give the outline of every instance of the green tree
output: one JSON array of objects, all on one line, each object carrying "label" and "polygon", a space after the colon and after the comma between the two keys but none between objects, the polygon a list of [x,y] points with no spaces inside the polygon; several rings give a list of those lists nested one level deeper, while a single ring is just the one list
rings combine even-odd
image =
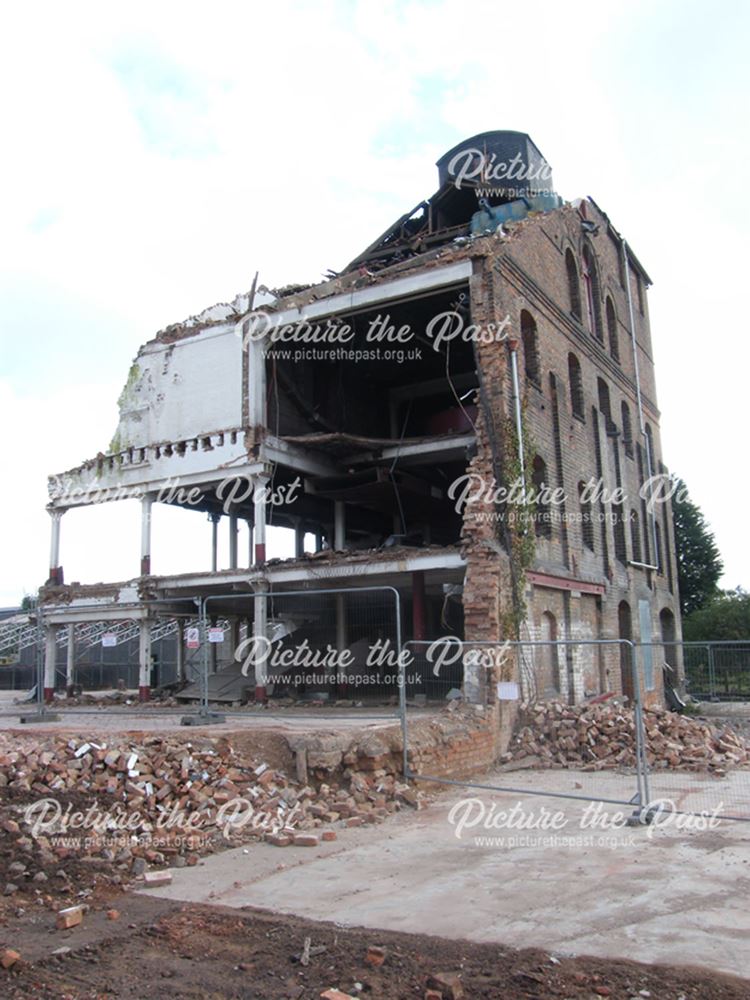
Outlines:
[{"label": "green tree", "polygon": [[727,591],[718,595],[707,605],[694,611],[683,620],[683,638],[687,641],[704,641],[741,640],[750,638],[750,594],[739,587],[732,591]]},{"label": "green tree", "polygon": [[687,488],[682,480],[675,479],[675,491],[672,496],[672,503],[681,610],[684,617],[710,603],[720,592],[717,585],[723,570],[723,563],[713,535],[701,511],[690,498]]}]

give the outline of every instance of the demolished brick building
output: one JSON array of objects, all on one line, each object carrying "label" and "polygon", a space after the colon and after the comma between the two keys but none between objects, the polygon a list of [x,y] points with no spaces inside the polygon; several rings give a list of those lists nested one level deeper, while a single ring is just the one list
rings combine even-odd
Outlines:
[{"label": "demolished brick building", "polygon": [[[528,135],[494,131],[466,140],[440,158],[438,191],[400,219],[340,273],[315,286],[253,292],[162,332],[140,349],[120,399],[120,423],[109,451],[50,480],[51,568],[43,596],[47,642],[45,694],[55,688],[56,636],[80,622],[129,620],[140,623],[140,697],[150,696],[150,635],[156,621],[181,614],[196,599],[216,596],[213,615],[264,637],[276,615],[271,594],[387,585],[400,594],[405,639],[427,641],[448,633],[471,642],[629,639],[644,643],[639,673],[647,704],[663,701],[663,662],[679,673],[680,621],[670,503],[654,503],[647,487],[667,472],[662,460],[647,301],[648,275],[604,213],[591,199],[566,204],[553,192],[549,168]],[[140,570],[132,580],[93,585],[65,584],[59,558],[61,517],[70,506],[140,496],[143,520]],[[514,666],[523,697],[574,701],[609,692],[633,695],[628,653],[624,646],[531,646]],[[165,501],[207,514],[213,521],[213,566],[177,576],[155,575],[151,566],[151,507]],[[350,596],[307,606],[325,610],[328,644],[338,647],[372,636],[349,628]],[[268,559],[265,534],[269,523],[295,530],[296,558]],[[230,531],[230,567],[218,569],[215,538],[222,522]],[[253,541],[246,557],[238,551],[237,525],[248,523]],[[498,695],[483,676],[471,695],[488,704]],[[227,507],[227,476],[249,484]],[[269,677],[257,667],[254,696],[265,700]],[[520,163],[514,181],[495,166]]]}]

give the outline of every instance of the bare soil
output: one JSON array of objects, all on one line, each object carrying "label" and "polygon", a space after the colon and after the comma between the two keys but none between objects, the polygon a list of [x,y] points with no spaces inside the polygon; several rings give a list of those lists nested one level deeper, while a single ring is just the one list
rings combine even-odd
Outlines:
[{"label": "bare soil", "polygon": [[[105,920],[102,901],[90,913],[84,926],[63,932],[53,930],[53,916],[33,924],[23,920],[11,921],[0,931],[0,936],[18,951],[45,954],[0,973],[0,996],[16,1000],[83,1000],[173,998],[211,998],[215,1000],[314,1000],[330,988],[373,1000],[401,1000],[424,997],[430,976],[447,972],[459,975],[466,1000],[544,1000],[548,998],[594,1000],[604,995],[619,1000],[651,996],[655,1000],[744,1000],[750,996],[750,982],[695,969],[645,965],[597,958],[556,958],[541,950],[518,950],[427,936],[344,928],[255,910],[241,911],[205,906],[181,906],[161,900],[130,894],[120,897],[121,911],[117,920]],[[369,946],[385,948],[385,963],[375,969],[365,961]],[[299,962],[308,936],[313,950],[307,966]],[[51,951],[62,946],[71,950],[53,957]]]}]

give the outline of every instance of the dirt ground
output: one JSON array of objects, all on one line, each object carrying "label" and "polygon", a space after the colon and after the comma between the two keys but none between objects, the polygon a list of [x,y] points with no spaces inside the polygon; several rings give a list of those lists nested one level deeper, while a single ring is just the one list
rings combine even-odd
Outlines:
[{"label": "dirt ground", "polygon": [[[101,932],[93,936],[79,928],[64,932],[52,931],[46,926],[5,925],[1,933],[23,952],[25,932],[32,947],[54,934],[54,945],[71,949],[63,955],[45,957],[0,973],[0,995],[13,1000],[64,1000],[179,998],[210,998],[214,1000],[313,1000],[332,987],[352,996],[392,1000],[424,997],[432,975],[458,975],[466,1000],[524,1000],[528,998],[595,998],[676,1000],[738,1000],[750,997],[750,982],[693,970],[590,958],[558,958],[537,950],[521,951],[431,937],[349,929],[256,911],[242,913],[204,906],[178,906],[146,898],[129,896],[119,919],[100,924]],[[365,960],[372,945],[385,949],[385,961],[375,968]],[[300,960],[308,936],[312,953],[306,966]]]}]

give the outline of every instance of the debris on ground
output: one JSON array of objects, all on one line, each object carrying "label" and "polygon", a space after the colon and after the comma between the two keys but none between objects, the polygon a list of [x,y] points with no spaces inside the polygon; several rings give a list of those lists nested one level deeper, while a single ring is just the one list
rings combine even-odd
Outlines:
[{"label": "debris on ground", "polygon": [[276,846],[316,847],[337,837],[335,829],[380,822],[409,803],[401,797],[408,786],[377,766],[363,774],[350,768],[321,782],[322,771],[312,771],[305,783],[233,746],[226,737],[181,740],[175,737],[122,735],[110,740],[54,735],[39,737],[0,734],[0,787],[4,792],[0,810],[0,890],[8,896],[50,881],[73,860],[84,861],[104,877],[145,878],[146,884],[157,884],[147,871],[154,867],[195,865],[203,854],[260,840]]},{"label": "debris on ground", "polygon": [[[572,706],[556,702],[522,704],[520,708],[516,732],[507,751],[499,760],[506,771],[520,768],[574,768],[584,770],[599,770],[635,766],[636,752],[634,711],[620,704],[606,703]],[[718,728],[707,722],[661,709],[643,710],[648,762],[652,768],[672,768],[691,771],[707,770],[721,777],[729,768],[750,765],[750,745],[728,725]]]}]

